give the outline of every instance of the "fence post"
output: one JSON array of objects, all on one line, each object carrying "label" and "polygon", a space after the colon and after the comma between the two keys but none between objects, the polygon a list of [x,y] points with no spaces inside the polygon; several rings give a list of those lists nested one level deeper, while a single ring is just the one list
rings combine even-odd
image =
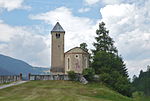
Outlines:
[{"label": "fence post", "polygon": [[22,80],[22,73],[20,73],[20,80]]},{"label": "fence post", "polygon": [[31,73],[28,73],[28,80],[30,80]]}]

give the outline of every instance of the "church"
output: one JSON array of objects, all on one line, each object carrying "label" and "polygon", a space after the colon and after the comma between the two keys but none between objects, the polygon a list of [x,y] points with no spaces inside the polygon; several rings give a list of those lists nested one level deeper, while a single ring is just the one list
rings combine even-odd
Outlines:
[{"label": "church", "polygon": [[51,41],[52,39],[51,44],[51,68],[50,70],[52,74],[67,74],[68,71],[74,71],[76,73],[82,73],[83,69],[88,68],[89,66],[89,53],[81,48],[79,47],[75,47],[71,49],[66,52],[64,52],[65,43],[64,45],[65,37],[65,31],[59,23],[58,21],[52,30],[51,33]]}]

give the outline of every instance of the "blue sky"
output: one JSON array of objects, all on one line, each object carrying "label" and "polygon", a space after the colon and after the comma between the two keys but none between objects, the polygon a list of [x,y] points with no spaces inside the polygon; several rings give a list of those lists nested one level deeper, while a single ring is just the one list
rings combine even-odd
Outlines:
[{"label": "blue sky", "polygon": [[95,41],[94,38],[96,36],[95,31],[98,27],[99,22],[104,21],[108,30],[110,31],[110,36],[115,40],[115,45],[118,49],[124,60],[128,69],[131,78],[134,74],[138,75],[140,70],[146,70],[150,62],[150,29],[150,0],[88,0],[10,0],[0,0],[0,54],[7,55],[18,59],[23,60],[34,66],[50,67],[50,58],[51,40],[50,31],[58,20],[66,32],[65,37],[65,51],[66,51],[74,47],[79,46],[80,43],[85,42],[88,44],[88,48],[93,49],[92,43]]},{"label": "blue sky", "polygon": [[0,19],[1,19],[7,23],[8,24],[14,26],[26,26],[30,25],[41,24],[41,21],[35,21],[28,18],[29,15],[32,14],[36,14],[50,11],[62,6],[69,8],[72,10],[74,15],[77,16],[82,17],[86,17],[90,18],[94,20],[95,19],[100,19],[100,17],[101,17],[99,12],[100,6],[98,5],[93,6],[95,7],[90,7],[91,10],[89,12],[81,13],[77,10],[81,9],[79,8],[88,7],[90,6],[86,5],[84,1],[80,0],[71,0],[71,2],[68,2],[68,0],[43,0],[45,1],[39,0],[27,0],[23,2],[23,5],[27,5],[30,7],[26,10],[27,9],[20,9],[12,10],[11,12],[6,9],[4,9],[4,10],[1,14]]}]

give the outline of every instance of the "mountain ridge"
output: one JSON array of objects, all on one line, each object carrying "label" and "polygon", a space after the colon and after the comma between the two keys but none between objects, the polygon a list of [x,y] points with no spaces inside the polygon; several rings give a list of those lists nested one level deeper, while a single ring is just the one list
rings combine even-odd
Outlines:
[{"label": "mountain ridge", "polygon": [[0,54],[0,75],[17,75],[21,73],[27,75],[28,73],[37,74],[47,74],[43,71],[47,71],[50,69],[48,68],[34,67],[27,63],[21,60],[17,59],[7,56]]}]

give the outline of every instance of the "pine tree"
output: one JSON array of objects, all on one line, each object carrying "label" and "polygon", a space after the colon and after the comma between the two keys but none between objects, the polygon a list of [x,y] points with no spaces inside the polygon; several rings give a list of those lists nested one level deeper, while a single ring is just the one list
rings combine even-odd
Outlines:
[{"label": "pine tree", "polygon": [[109,37],[109,32],[107,29],[106,31],[105,24],[106,23],[102,22],[99,24],[99,29],[96,30],[97,37],[95,37],[95,38],[97,42],[93,44],[96,49],[92,51],[95,53],[99,51],[103,51],[112,53],[116,53],[117,55],[118,52],[116,48],[116,46],[115,48],[113,44],[114,42],[110,36]]},{"label": "pine tree", "polygon": [[96,50],[92,50],[93,54],[93,59],[92,68],[94,69],[95,73],[99,75],[102,82],[106,83],[107,85],[111,87],[115,90],[122,94],[127,96],[131,96],[130,87],[130,83],[128,77],[128,73],[125,65],[123,60],[121,56],[118,56],[118,51],[116,47],[114,46],[114,42],[112,38],[109,35],[109,31],[105,28],[105,24],[106,23],[102,22],[99,24],[99,28],[100,29],[96,30],[97,37],[95,37],[96,41],[93,45],[94,45],[95,49]]}]

